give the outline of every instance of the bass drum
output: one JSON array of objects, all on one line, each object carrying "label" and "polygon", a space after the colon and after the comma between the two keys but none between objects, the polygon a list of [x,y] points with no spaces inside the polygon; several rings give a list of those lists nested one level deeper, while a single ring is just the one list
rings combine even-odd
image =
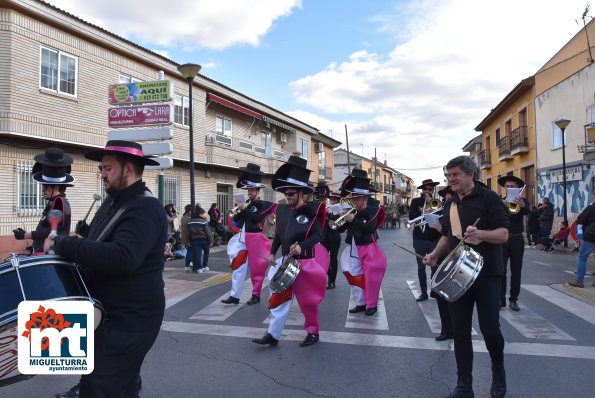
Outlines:
[{"label": "bass drum", "polygon": [[431,280],[431,290],[449,302],[453,302],[460,298],[472,285],[478,276],[483,266],[483,257],[473,249],[465,245],[461,245],[454,253],[446,258],[441,264]]},{"label": "bass drum", "polygon": [[44,256],[22,257],[14,256],[7,261],[0,264],[0,387],[32,377],[28,375],[23,375],[18,372],[17,341],[17,315],[19,302],[26,300],[85,300],[90,301],[94,304],[95,328],[99,326],[105,317],[105,312],[101,303],[91,297],[80,273],[75,265],[58,256],[42,255]]}]

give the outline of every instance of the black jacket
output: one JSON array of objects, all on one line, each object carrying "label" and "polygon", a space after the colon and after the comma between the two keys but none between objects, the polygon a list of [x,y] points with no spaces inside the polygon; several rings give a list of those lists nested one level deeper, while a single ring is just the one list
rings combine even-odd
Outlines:
[{"label": "black jacket", "polygon": [[269,215],[270,208],[276,204],[274,203],[261,200],[255,200],[248,204],[245,209],[234,216],[232,220],[241,225],[245,225],[245,232],[262,232],[263,223]]},{"label": "black jacket", "polygon": [[591,204],[584,209],[579,215],[576,221],[577,224],[581,224],[583,227],[583,236],[584,240],[591,242],[595,242],[593,238],[589,233],[585,233],[585,231],[593,231],[595,234],[595,204]]},{"label": "black jacket", "polygon": [[345,242],[350,245],[354,239],[356,245],[363,245],[371,243],[377,240],[376,232],[377,228],[381,225],[385,217],[383,208],[371,207],[366,207],[365,209],[357,211],[353,220],[351,223],[347,223],[342,227],[338,229],[341,233],[347,231]]},{"label": "black jacket", "polygon": [[295,258],[310,258],[314,257],[313,245],[320,242],[321,236],[321,226],[326,222],[325,205],[319,202],[309,202],[297,208],[293,209],[289,205],[283,204],[278,205],[276,215],[276,226],[275,235],[271,249],[271,254],[276,254],[277,250],[281,247],[283,256],[287,255],[291,246],[297,241],[302,250],[300,255]]},{"label": "black jacket", "polygon": [[43,251],[44,240],[48,237],[51,231],[51,227],[47,219],[47,213],[51,210],[59,210],[63,213],[62,219],[58,225],[57,232],[59,236],[69,236],[70,232],[71,218],[71,209],[69,203],[64,194],[60,194],[52,200],[48,202],[43,211],[42,216],[35,230],[31,232],[32,240],[33,252],[39,252]]},{"label": "black jacket", "polygon": [[[167,232],[165,211],[159,200],[153,197],[141,180],[119,192],[114,198],[109,197],[105,200],[90,224],[88,238],[66,237],[58,239],[54,250],[68,260],[82,266],[89,289],[93,297],[101,302],[106,310],[110,326],[115,329],[127,331],[143,331],[159,329],[163,318],[165,304],[163,275],[164,259],[163,253]],[[115,214],[123,205],[127,208],[112,225],[102,241],[96,240]]]}]

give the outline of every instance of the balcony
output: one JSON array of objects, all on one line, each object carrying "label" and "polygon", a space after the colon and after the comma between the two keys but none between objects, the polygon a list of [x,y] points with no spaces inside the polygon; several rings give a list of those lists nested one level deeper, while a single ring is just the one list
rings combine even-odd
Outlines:
[{"label": "balcony", "polygon": [[516,155],[514,154],[529,152],[530,148],[529,147],[528,126],[520,126],[511,132],[511,155]]},{"label": "balcony", "polygon": [[209,164],[216,164],[224,166],[238,167],[243,166],[248,162],[252,162],[260,165],[263,172],[272,173],[282,164],[287,160],[289,155],[283,151],[277,149],[264,147],[248,141],[226,136],[211,132],[213,133],[207,133],[205,143],[205,161]]},{"label": "balcony", "polygon": [[502,161],[508,159],[512,159],[513,157],[511,153],[510,143],[511,145],[510,137],[505,136],[507,137],[502,137],[496,144],[498,149],[499,157],[499,161]]},{"label": "balcony", "polygon": [[595,160],[595,122],[585,126],[585,138],[584,145],[578,145],[577,148],[579,153],[583,154],[583,160],[590,161]]},{"label": "balcony", "polygon": [[333,165],[331,164],[327,164],[324,169],[319,168],[318,170],[319,174],[318,175],[318,179],[320,182],[323,181],[329,182],[333,180]]},{"label": "balcony", "polygon": [[479,154],[480,164],[480,168],[483,169],[490,168],[492,167],[491,160],[491,150],[489,147],[484,150],[482,150]]}]

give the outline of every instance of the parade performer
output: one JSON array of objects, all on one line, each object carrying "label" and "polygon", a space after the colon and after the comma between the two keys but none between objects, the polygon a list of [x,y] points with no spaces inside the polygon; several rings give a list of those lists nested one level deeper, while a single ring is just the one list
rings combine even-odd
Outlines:
[{"label": "parade performer", "polygon": [[[276,346],[283,330],[293,299],[294,293],[305,319],[304,326],[308,334],[300,345],[309,346],[319,341],[319,314],[318,307],[325,295],[326,277],[329,261],[328,253],[320,243],[322,225],[326,222],[326,210],[324,204],[319,202],[304,203],[303,194],[312,192],[313,188],[308,185],[308,178],[311,171],[306,168],[307,160],[291,155],[287,163],[281,166],[273,176],[272,188],[284,194],[288,204],[279,204],[276,215],[276,231],[269,258],[269,263],[277,265],[270,268],[268,278],[272,280],[280,265],[290,256],[300,264],[300,272],[290,286],[281,293],[272,293],[269,302],[271,320],[267,332],[262,338],[251,340],[257,344]],[[281,247],[282,257],[275,262],[275,254]]]},{"label": "parade performer", "polygon": [[[341,235],[339,231],[329,227],[328,223],[325,223],[323,230],[323,236],[321,242],[327,249],[329,251],[330,259],[330,263],[328,273],[327,289],[334,289],[335,287],[336,277],[338,269],[338,257],[341,241]],[[329,193],[328,197],[332,205],[338,205],[341,198],[340,194],[336,193]],[[337,220],[339,217],[338,213],[335,215],[327,211],[327,218],[330,220]]]},{"label": "parade performer", "polygon": [[67,155],[59,148],[51,147],[46,149],[45,153],[34,156],[35,163],[32,169],[32,178],[35,183],[42,184],[42,191],[44,199],[48,201],[42,213],[42,216],[35,230],[27,233],[22,227],[12,231],[17,240],[32,239],[32,254],[43,254],[43,247],[44,241],[49,235],[51,231],[51,227],[47,218],[48,214],[51,210],[61,210],[62,216],[57,226],[57,234],[63,236],[68,236],[70,232],[71,218],[71,209],[65,193],[67,187],[72,187],[75,180],[70,174],[71,169],[71,165],[73,161],[71,157]]},{"label": "parade performer", "polygon": [[342,183],[341,196],[350,200],[354,207],[343,216],[346,223],[337,229],[341,232],[347,231],[346,242],[347,246],[343,251],[340,258],[340,262],[343,272],[352,288],[355,303],[355,307],[349,310],[350,313],[365,312],[366,315],[371,316],[377,312],[377,306],[381,283],[387,266],[387,261],[385,255],[376,242],[376,229],[384,223],[385,213],[383,208],[367,206],[368,198],[375,191],[371,188],[365,171],[360,169],[353,169],[351,173]]},{"label": "parade performer", "polygon": [[270,240],[262,233],[264,224],[268,217],[274,214],[278,204],[259,199],[260,189],[266,187],[262,182],[262,177],[265,173],[261,172],[259,166],[249,162],[246,167],[239,167],[241,172],[235,187],[247,190],[249,203],[238,203],[236,213],[233,217],[233,221],[238,225],[242,225],[241,231],[229,240],[227,250],[232,270],[232,287],[229,298],[220,301],[226,304],[238,304],[244,284],[246,273],[249,266],[252,285],[252,296],[246,303],[250,305],[260,302],[262,286],[268,265],[267,259],[270,252],[271,244]]}]

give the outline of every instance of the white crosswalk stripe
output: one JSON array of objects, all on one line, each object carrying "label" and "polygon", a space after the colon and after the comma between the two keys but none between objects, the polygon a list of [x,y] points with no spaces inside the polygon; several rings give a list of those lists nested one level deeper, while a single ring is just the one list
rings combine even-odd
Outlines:
[{"label": "white crosswalk stripe", "polygon": [[[290,309],[287,320],[286,319],[285,325],[293,325],[295,326],[300,325],[304,325],[305,319],[300,309],[297,301],[294,296]],[[271,314],[262,322],[265,324],[270,324],[271,318]]]},{"label": "white crosswalk stripe", "polygon": [[595,326],[595,307],[594,307],[547,286],[533,285],[523,285],[522,287],[527,290],[543,299],[548,301],[578,317]]},{"label": "white crosswalk stripe", "polygon": [[[347,311],[347,315],[345,324],[345,328],[367,329],[380,330],[389,330],[388,320],[384,303],[382,288],[379,294],[379,298],[377,306],[378,310],[373,316],[366,316],[363,312],[352,314]],[[355,307],[355,302],[353,298],[353,294],[351,294],[348,309]]]},{"label": "white crosswalk stripe", "polygon": [[508,308],[502,308],[499,315],[504,319],[514,328],[525,337],[535,339],[575,340],[575,339],[545,319],[524,305],[519,303],[520,311],[518,312],[513,311]]},{"label": "white crosswalk stripe", "polygon": [[229,297],[229,292],[218,298],[210,304],[202,309],[197,313],[190,317],[190,319],[198,320],[219,321],[225,321],[239,309],[246,305],[246,301],[252,297],[252,284],[249,277],[244,283],[240,300],[240,304],[225,304],[220,301]]}]

